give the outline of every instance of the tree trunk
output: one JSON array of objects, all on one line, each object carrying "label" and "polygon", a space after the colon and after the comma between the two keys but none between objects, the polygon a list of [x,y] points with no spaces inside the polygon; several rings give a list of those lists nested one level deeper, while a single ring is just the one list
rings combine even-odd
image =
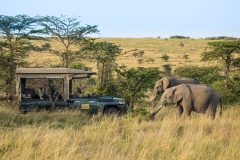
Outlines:
[{"label": "tree trunk", "polygon": [[231,62],[231,58],[232,57],[228,56],[227,57],[225,60],[225,72],[224,70],[225,74],[225,89],[228,88],[230,78],[229,77],[230,68]]},{"label": "tree trunk", "polygon": [[65,55],[64,58],[63,62],[64,60],[64,67],[67,68],[69,67],[69,59],[67,55]]}]

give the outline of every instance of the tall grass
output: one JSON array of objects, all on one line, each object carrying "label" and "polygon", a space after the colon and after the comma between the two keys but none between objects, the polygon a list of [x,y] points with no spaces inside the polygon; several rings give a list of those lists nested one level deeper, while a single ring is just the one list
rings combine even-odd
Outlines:
[{"label": "tall grass", "polygon": [[129,159],[208,159],[238,159],[240,156],[239,147],[240,149],[240,129],[239,125],[240,119],[240,105],[235,105],[226,109],[221,117],[217,116],[214,122],[204,115],[198,114],[193,114],[191,119],[183,118],[179,119],[175,118],[175,109],[164,108],[159,114],[155,120],[148,120],[144,117],[140,116],[133,117],[129,115],[118,117],[91,116],[76,112],[67,111],[63,112],[47,113],[48,112],[31,113],[24,115],[17,112],[9,112],[8,109],[0,109],[0,158],[5,160],[10,159],[79,159],[116,160],[120,159],[124,160]]}]

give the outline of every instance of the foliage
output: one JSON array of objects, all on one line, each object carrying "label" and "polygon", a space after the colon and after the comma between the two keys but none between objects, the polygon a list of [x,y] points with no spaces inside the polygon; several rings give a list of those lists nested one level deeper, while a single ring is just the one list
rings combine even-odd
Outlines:
[{"label": "foliage", "polygon": [[138,53],[139,57],[143,57],[143,56],[145,52],[144,50],[139,50]]},{"label": "foliage", "polygon": [[116,59],[119,54],[120,54],[122,50],[119,47],[119,46],[112,43],[106,42],[93,42],[95,43],[90,43],[82,49],[85,51],[89,52],[89,59],[94,60],[97,64],[97,68],[98,72],[97,77],[98,75],[98,89],[100,94],[107,93],[108,93],[109,90],[112,90],[113,71],[118,67],[116,63]]},{"label": "foliage", "polygon": [[57,41],[61,43],[62,47],[64,47],[64,51],[50,49],[51,53],[55,54],[61,58],[63,62],[63,67],[68,67],[70,62],[71,62],[80,58],[83,58],[83,56],[79,50],[74,49],[75,46],[76,48],[76,44],[80,47],[90,39],[86,37],[86,36],[93,33],[97,33],[98,32],[97,27],[96,25],[92,26],[90,25],[82,26],[79,19],[77,18],[69,18],[65,16],[56,17],[54,16],[46,16],[40,18],[40,25],[44,27],[41,30],[42,34],[52,37],[54,37]]},{"label": "foliage", "polygon": [[152,63],[156,60],[153,58],[149,58],[145,60],[147,61],[146,62],[148,63]]},{"label": "foliage", "polygon": [[2,84],[0,84],[0,89],[7,94],[13,94],[14,90],[15,70],[17,67],[24,66],[26,63],[25,59],[29,51],[34,49],[34,46],[27,39],[34,35],[33,28],[37,20],[35,17],[30,17],[25,15],[9,16],[0,15],[0,37],[1,35],[0,44],[0,79],[2,80]]},{"label": "foliage", "polygon": [[123,97],[132,108],[134,107],[134,103],[138,101],[141,98],[145,97],[145,92],[150,88],[152,88],[155,82],[159,77],[160,72],[159,72],[158,68],[132,68],[130,69],[121,69],[117,71],[117,77],[115,81],[117,88],[117,94],[121,97]]},{"label": "foliage", "polygon": [[224,36],[220,36],[216,37],[210,37],[204,38],[207,40],[239,40],[239,38],[232,37]]},{"label": "foliage", "polygon": [[235,67],[240,67],[240,57],[236,58],[235,58],[232,63],[232,66]]},{"label": "foliage", "polygon": [[138,63],[139,64],[143,64],[144,63],[144,59],[143,58],[139,58],[137,59]]},{"label": "foliage", "polygon": [[145,119],[149,118],[150,112],[147,111],[146,107],[140,107],[133,110],[130,110],[128,114],[130,117],[144,117]]},{"label": "foliage", "polygon": [[163,69],[166,75],[171,75],[172,69],[171,65],[169,64],[164,64],[163,67]]},{"label": "foliage", "polygon": [[224,65],[224,70],[226,82],[225,87],[226,88],[228,84],[229,80],[229,75],[231,64],[234,60],[233,54],[236,53],[240,54],[240,40],[235,40],[237,41],[226,41],[214,42],[210,42],[209,45],[210,50],[202,54],[202,60],[205,61],[213,61],[220,60]]},{"label": "foliage", "polygon": [[137,58],[142,58],[145,52],[144,50],[140,50],[136,49],[132,51],[135,51],[131,54],[136,58],[139,57]]},{"label": "foliage", "polygon": [[213,88],[217,90],[216,91],[220,93],[222,97],[224,103],[228,103],[233,104],[231,103],[238,101],[239,103],[240,95],[240,82],[238,81],[231,80],[229,83],[228,88],[225,88],[225,82],[222,80],[217,80],[219,81],[215,81],[212,85]]},{"label": "foliage", "polygon": [[190,37],[183,36],[175,35],[176,36],[171,36],[168,38],[173,39],[190,39]]},{"label": "foliage", "polygon": [[180,42],[179,45],[180,47],[184,47],[184,43],[182,42]]},{"label": "foliage", "polygon": [[189,55],[188,54],[184,54],[183,57],[183,58],[187,60],[188,58],[189,60]]},{"label": "foliage", "polygon": [[178,67],[174,72],[174,74],[179,76],[182,77],[188,77],[193,78],[198,80],[202,83],[207,84],[211,84],[215,81],[222,79],[220,74],[219,73],[220,69],[217,67],[206,67],[190,66],[187,66],[183,67]]},{"label": "foliage", "polygon": [[40,52],[45,51],[50,49],[51,45],[48,43],[46,43],[44,44],[39,47],[40,46],[36,46],[32,49],[35,51]]},{"label": "foliage", "polygon": [[85,64],[78,62],[74,62],[76,63],[71,63],[70,66],[70,68],[84,70],[89,70],[87,66]]},{"label": "foliage", "polygon": [[166,63],[169,59],[169,56],[167,54],[163,54],[160,58],[162,58]]}]

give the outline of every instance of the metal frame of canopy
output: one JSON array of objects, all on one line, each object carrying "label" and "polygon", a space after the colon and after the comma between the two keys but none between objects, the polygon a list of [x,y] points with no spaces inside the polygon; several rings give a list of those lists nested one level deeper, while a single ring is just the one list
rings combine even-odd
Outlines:
[{"label": "metal frame of canopy", "polygon": [[19,103],[20,101],[21,103],[21,98],[22,90],[26,85],[26,79],[62,79],[63,81],[63,97],[64,101],[67,101],[69,98],[69,96],[72,92],[72,80],[75,79],[77,79],[88,78],[97,73],[89,71],[73,69],[69,68],[17,68],[16,71],[16,95]]}]

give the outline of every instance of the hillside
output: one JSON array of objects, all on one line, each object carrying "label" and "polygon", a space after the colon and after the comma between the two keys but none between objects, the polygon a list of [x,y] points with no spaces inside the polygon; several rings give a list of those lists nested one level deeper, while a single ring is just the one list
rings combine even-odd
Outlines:
[{"label": "hillside", "polygon": [[[118,59],[119,64],[128,66],[129,68],[134,67],[160,67],[165,64],[171,64],[173,68],[185,65],[197,65],[201,66],[216,65],[216,63],[203,62],[200,55],[206,50],[207,44],[211,40],[195,39],[197,40],[191,39],[169,39],[147,38],[103,38],[98,41],[105,41],[114,43],[121,46],[123,52],[132,50],[136,49],[144,51],[143,59],[144,59],[142,64],[139,65],[138,58],[134,57],[132,52],[122,55]],[[54,55],[50,54],[45,51],[40,53],[38,52],[31,52],[29,56],[28,60],[32,66],[47,66],[57,64],[60,62],[60,59]],[[61,51],[61,47],[56,41],[51,41],[53,49],[60,49]],[[167,63],[163,61],[160,57],[164,54],[166,54],[170,57]],[[154,58],[154,62],[147,62],[149,58]],[[36,42],[40,46],[44,42],[40,41]],[[94,64],[89,64],[89,66],[95,68]],[[188,59],[184,58],[184,55],[188,55]],[[183,43],[184,46],[180,46],[180,43]]]}]

